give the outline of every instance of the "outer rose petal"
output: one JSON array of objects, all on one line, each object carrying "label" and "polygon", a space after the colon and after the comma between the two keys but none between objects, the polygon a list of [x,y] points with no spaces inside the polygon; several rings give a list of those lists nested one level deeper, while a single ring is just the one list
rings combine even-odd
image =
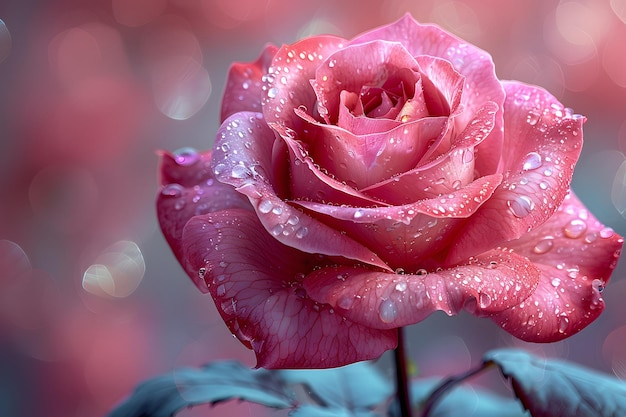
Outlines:
[{"label": "outer rose petal", "polygon": [[453,263],[499,244],[519,237],[543,223],[555,212],[568,191],[574,168],[582,146],[582,125],[585,118],[573,116],[551,95],[541,88],[514,82],[504,83],[507,93],[507,99],[505,103],[505,133],[504,180],[492,197],[470,220],[452,247],[448,260]]},{"label": "outer rose petal", "polygon": [[156,205],[158,218],[161,229],[172,250],[180,263],[189,274],[196,285],[205,294],[208,290],[204,281],[198,278],[196,272],[190,269],[188,262],[183,253],[182,236],[184,226],[192,217],[212,212],[233,208],[238,208],[252,210],[252,206],[246,198],[234,190],[231,186],[220,183],[214,179],[210,167],[211,153],[207,152],[199,154],[192,150],[187,150],[177,156],[166,152],[161,153],[161,186]]},{"label": "outer rose petal", "polygon": [[506,251],[493,250],[473,259],[467,264],[431,273],[423,272],[417,275],[404,275],[373,271],[360,267],[343,266],[324,268],[313,272],[305,278],[304,287],[314,300],[332,305],[338,312],[350,320],[375,328],[384,329],[400,327],[419,322],[435,311],[441,310],[452,316],[465,308],[474,314],[481,316],[505,309],[527,298],[536,287],[539,279],[539,271],[525,258]]},{"label": "outer rose petal", "polygon": [[267,45],[257,61],[250,63],[234,63],[230,68],[222,102],[220,122],[222,122],[231,115],[240,111],[248,111],[261,112],[261,100],[263,93],[262,87],[263,83],[262,78],[267,72],[273,57],[279,49],[273,45]]},{"label": "outer rose petal", "polygon": [[500,82],[496,77],[494,65],[488,53],[452,35],[436,26],[419,24],[409,13],[394,23],[367,32],[351,40],[349,45],[368,42],[374,40],[400,41],[413,56],[426,55],[432,57],[438,57],[449,61],[459,73],[466,77],[466,82],[469,87],[463,95],[462,100],[465,111],[459,115],[458,121],[462,129],[473,115],[484,102],[492,101],[501,106],[495,121],[495,127],[489,137],[480,147],[480,157],[477,161],[477,171],[481,176],[499,171],[500,161],[503,151],[502,136],[503,116],[502,105],[504,101],[505,95]]},{"label": "outer rose petal", "polygon": [[400,206],[367,208],[331,205],[305,201],[296,201],[292,202],[307,209],[314,216],[335,229],[344,231],[347,235],[366,245],[375,253],[384,254],[385,261],[393,268],[403,268],[410,271],[435,265],[442,265],[441,252],[448,247],[455,233],[465,222],[464,217],[468,217],[477,210],[483,202],[488,200],[502,178],[499,174],[480,178],[464,188],[441,198],[420,201]]},{"label": "outer rose petal", "polygon": [[315,78],[315,72],[319,65],[332,53],[345,44],[345,39],[332,36],[316,36],[304,39],[294,44],[282,46],[276,54],[268,71],[268,76],[263,87],[264,92],[262,101],[264,117],[268,124],[276,124],[289,127],[300,132],[303,121],[294,113],[294,109],[302,107],[314,112],[316,97],[309,81]]},{"label": "outer rose petal", "polygon": [[281,244],[267,233],[254,214],[244,210],[228,210],[194,218],[185,227],[183,240],[186,250],[185,255],[196,272],[204,276],[218,310],[231,331],[246,345],[256,351],[257,367],[272,368],[328,368],[377,357],[397,344],[396,330],[376,330],[354,323],[335,313],[330,306],[317,303],[310,299],[301,285],[302,277],[321,259]]},{"label": "outer rose petal", "polygon": [[623,242],[622,238],[610,229],[603,226],[584,206],[574,195],[570,194],[564,201],[560,208],[545,224],[515,241],[509,243],[509,247],[519,254],[527,257],[541,270],[541,280],[535,292],[524,302],[508,310],[492,316],[493,320],[510,333],[523,340],[539,342],[550,342],[559,340],[577,333],[597,318],[605,307],[600,292],[608,281],[618,259]]},{"label": "outer rose petal", "polygon": [[272,155],[276,134],[267,126],[260,113],[240,112],[227,119],[222,125],[219,130],[213,153],[212,166],[217,179],[224,183],[232,185],[235,189],[249,198],[262,224],[271,235],[284,244],[305,252],[344,257],[387,269],[389,268],[378,256],[360,243],[344,235],[302,212],[286,202],[277,195],[273,183],[286,180],[287,172],[274,173]]}]

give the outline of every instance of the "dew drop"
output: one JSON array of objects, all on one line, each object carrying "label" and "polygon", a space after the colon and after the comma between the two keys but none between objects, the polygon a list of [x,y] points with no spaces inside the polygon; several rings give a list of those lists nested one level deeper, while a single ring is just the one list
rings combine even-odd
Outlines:
[{"label": "dew drop", "polygon": [[532,210],[534,207],[534,203],[529,197],[525,196],[517,196],[515,199],[507,201],[507,204],[512,214],[517,217],[520,218],[526,217]]},{"label": "dew drop", "polygon": [[569,222],[564,228],[564,234],[569,238],[575,239],[580,237],[586,231],[587,227],[585,222],[579,219],[574,219]]},{"label": "dew drop", "polygon": [[403,292],[407,289],[407,282],[403,281],[399,281],[401,282],[396,283],[395,288],[396,291]]},{"label": "dew drop", "polygon": [[349,310],[352,306],[354,302],[354,296],[352,295],[344,294],[338,298],[337,303],[337,307],[338,307],[344,310]]},{"label": "dew drop", "polygon": [[173,197],[177,197],[181,196],[184,190],[184,189],[181,185],[177,184],[173,183],[175,184],[169,184],[164,187],[161,191],[162,196]]},{"label": "dew drop", "polygon": [[484,293],[480,293],[479,298],[479,306],[483,309],[487,308],[491,305],[492,301],[491,297],[488,294]]},{"label": "dew drop", "polygon": [[183,207],[184,209],[185,203],[186,203],[184,199],[180,198],[182,199],[177,200],[174,205],[174,209],[177,210],[181,210]]},{"label": "dew drop", "polygon": [[174,159],[177,164],[181,166],[190,166],[196,163],[200,158],[199,154],[194,148],[186,147],[177,150],[173,152]]},{"label": "dew drop", "polygon": [[589,233],[585,236],[584,241],[586,243],[592,243],[596,241],[597,239],[597,234],[595,233]]},{"label": "dew drop", "polygon": [[224,284],[222,284],[218,286],[216,290],[216,294],[219,298],[220,297],[224,296],[226,292],[226,288]]},{"label": "dew drop", "polygon": [[553,246],[553,242],[552,238],[545,238],[538,242],[533,249],[533,252],[537,254],[543,254],[551,250]]},{"label": "dew drop", "polygon": [[278,93],[278,89],[275,87],[273,87],[268,90],[267,95],[270,98],[274,98],[276,97]]},{"label": "dew drop", "polygon": [[308,228],[306,227],[301,227],[296,231],[295,236],[296,238],[300,239],[304,237],[308,234]]},{"label": "dew drop", "polygon": [[559,278],[555,277],[553,279],[552,277],[551,284],[552,286],[557,287],[560,285],[561,281]]},{"label": "dew drop", "polygon": [[569,326],[569,321],[568,317],[564,316],[559,316],[557,322],[558,320],[558,329],[559,333],[564,334],[567,330]]},{"label": "dew drop", "polygon": [[274,236],[278,236],[283,232],[284,226],[281,224],[276,224],[271,230],[271,234]]},{"label": "dew drop", "polygon": [[234,165],[231,171],[231,177],[237,179],[245,178],[251,175],[251,173],[249,169],[245,166],[241,165]]},{"label": "dew drop", "polygon": [[383,301],[380,305],[379,310],[379,317],[382,322],[387,323],[391,323],[397,318],[398,314],[398,309],[396,304],[392,299],[388,299]]},{"label": "dew drop", "polygon": [[463,163],[468,163],[474,160],[474,153],[471,149],[467,149],[463,151],[462,159]]},{"label": "dew drop", "polygon": [[358,219],[363,217],[364,215],[365,214],[363,209],[358,209],[354,212],[353,217],[354,219]]},{"label": "dew drop", "polygon": [[419,269],[416,271],[416,275],[420,276],[424,276],[428,274],[428,272],[427,270],[422,268],[423,269]]},{"label": "dew drop", "polygon": [[198,269],[198,276],[199,278],[204,280],[206,273],[206,268],[202,267]]},{"label": "dew drop", "polygon": [[535,126],[539,120],[540,116],[536,111],[532,110],[528,112],[527,119],[527,123],[531,125],[531,126]]},{"label": "dew drop", "polygon": [[271,201],[266,199],[267,200],[263,200],[259,203],[258,208],[259,212],[266,214],[270,212],[272,210],[273,206],[272,202]]},{"label": "dew drop", "polygon": [[541,166],[542,162],[542,158],[541,155],[536,152],[531,152],[526,155],[526,156],[523,163],[523,170],[527,171],[528,170],[535,169]]},{"label": "dew drop", "polygon": [[608,227],[604,228],[599,232],[600,237],[605,238],[609,238],[613,236],[614,235],[614,231],[612,228]]}]

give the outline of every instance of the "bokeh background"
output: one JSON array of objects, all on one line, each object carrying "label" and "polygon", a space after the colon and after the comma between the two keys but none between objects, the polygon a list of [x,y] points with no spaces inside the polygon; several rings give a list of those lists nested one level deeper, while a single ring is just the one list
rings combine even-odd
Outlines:
[{"label": "bokeh background", "polygon": [[[82,417],[104,415],[142,380],[181,366],[234,358],[254,366],[254,356],[234,340],[220,320],[210,298],[200,294],[182,272],[157,228],[154,205],[157,188],[157,149],[209,148],[218,125],[219,107],[229,63],[254,60],[266,43],[289,43],[311,34],[330,33],[348,37],[411,13],[420,21],[435,23],[492,53],[500,79],[517,79],[546,87],[567,106],[587,116],[584,150],[572,186],[596,216],[620,233],[626,235],[626,164],[626,0],[438,0],[320,0],[305,2],[286,0],[14,0],[0,3],[0,414],[6,416]],[[489,348],[518,345],[537,353],[569,359],[626,379],[626,282],[622,261],[605,293],[607,311],[585,331],[558,344],[537,345],[518,342],[490,322],[465,315],[451,319],[440,313],[409,329],[410,353],[422,376],[465,371]],[[182,416],[261,415],[261,408],[235,402],[183,411]],[[390,373],[384,356],[380,363],[384,372]]]}]

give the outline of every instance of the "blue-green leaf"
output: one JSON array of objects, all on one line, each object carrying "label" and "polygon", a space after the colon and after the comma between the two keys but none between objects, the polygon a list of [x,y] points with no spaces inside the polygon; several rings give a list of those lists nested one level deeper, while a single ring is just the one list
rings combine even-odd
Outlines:
[{"label": "blue-green leaf", "polygon": [[392,393],[393,389],[392,384],[381,376],[373,365],[363,362],[335,369],[313,370],[253,370],[233,361],[212,363],[199,369],[184,368],[177,370],[170,374],[157,377],[140,384],[132,395],[108,416],[111,417],[171,417],[183,408],[206,403],[214,404],[221,401],[240,399],[275,408],[292,408],[290,416],[301,417],[317,416],[324,417],[373,417]]},{"label": "blue-green leaf", "polygon": [[132,396],[111,413],[109,417],[169,417],[174,415],[183,408],[204,403],[214,403],[232,399],[241,399],[276,408],[288,408],[293,407],[293,391],[286,386],[284,382],[277,373],[265,370],[253,370],[233,361],[213,363],[199,369],[183,368],[175,371],[171,374],[160,376],[146,381],[138,386]]},{"label": "blue-green leaf", "polygon": [[289,383],[306,385],[311,392],[313,399],[322,405],[342,408],[353,411],[370,408],[378,405],[393,394],[394,386],[389,380],[385,379],[375,367],[367,362],[360,362],[338,368],[322,370],[294,370],[282,371],[283,378]]},{"label": "blue-green leaf", "polygon": [[554,359],[544,359],[516,349],[500,349],[488,352],[484,357],[484,362],[492,362],[498,366],[504,376],[510,379],[514,392],[533,417],[548,417],[552,416],[569,417],[619,417],[626,416],[626,383],[618,379],[581,366],[576,364]]}]

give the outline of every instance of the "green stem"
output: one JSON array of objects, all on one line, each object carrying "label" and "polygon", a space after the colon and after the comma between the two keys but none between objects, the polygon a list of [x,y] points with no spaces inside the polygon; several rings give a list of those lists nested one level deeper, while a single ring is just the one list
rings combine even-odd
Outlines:
[{"label": "green stem", "polygon": [[400,327],[398,330],[398,344],[394,352],[396,371],[396,380],[397,394],[401,412],[401,416],[406,417],[412,417],[412,411],[409,391],[408,370],[407,362],[404,343],[404,328]]}]

